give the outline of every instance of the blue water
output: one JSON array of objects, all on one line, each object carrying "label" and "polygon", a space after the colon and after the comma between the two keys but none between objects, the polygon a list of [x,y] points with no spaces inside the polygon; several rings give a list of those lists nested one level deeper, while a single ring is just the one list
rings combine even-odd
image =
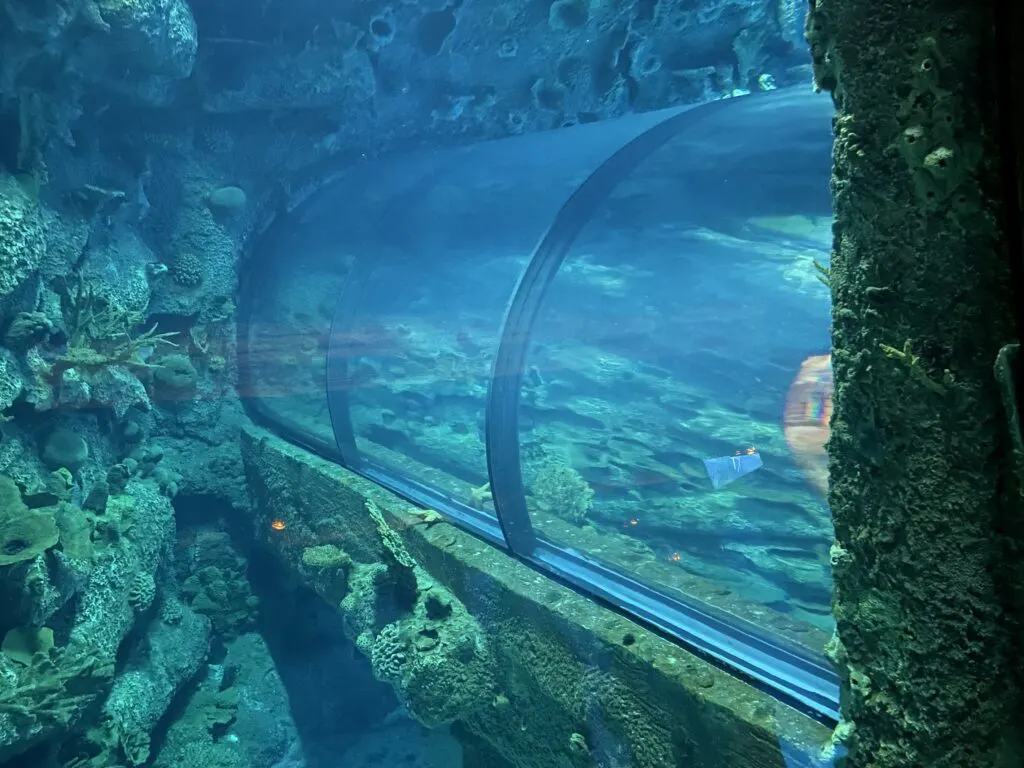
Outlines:
[{"label": "blue water", "polygon": [[[0,359],[0,768],[115,768],[649,768],[720,764],[731,734],[750,734],[751,761],[822,768],[838,685],[823,651],[831,632],[830,510],[782,430],[787,397],[806,358],[829,353],[830,294],[820,278],[831,248],[829,98],[811,92],[799,2],[549,3],[157,0],[54,3],[8,0],[0,37]],[[743,728],[721,731],[732,707]]]}]

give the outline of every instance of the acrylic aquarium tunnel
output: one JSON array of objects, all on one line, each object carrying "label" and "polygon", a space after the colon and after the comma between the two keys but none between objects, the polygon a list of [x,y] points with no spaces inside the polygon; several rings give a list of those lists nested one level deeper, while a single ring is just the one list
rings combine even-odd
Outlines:
[{"label": "acrylic aquarium tunnel", "polygon": [[828,262],[832,223],[829,190],[832,103],[828,97],[798,87],[483,143],[370,161],[333,172],[262,230],[249,257],[241,318],[243,392],[254,415],[282,435],[451,519],[550,575],[724,663],[736,672],[825,717],[835,717],[839,686],[822,652],[832,629],[828,550],[832,539],[824,449],[831,406],[829,294],[820,272]]}]

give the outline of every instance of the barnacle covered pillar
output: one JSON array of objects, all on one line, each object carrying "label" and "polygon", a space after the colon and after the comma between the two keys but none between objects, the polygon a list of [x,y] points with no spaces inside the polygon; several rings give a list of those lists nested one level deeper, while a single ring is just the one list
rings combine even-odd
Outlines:
[{"label": "barnacle covered pillar", "polygon": [[1023,719],[1019,700],[1020,630],[1013,622],[1013,567],[1005,544],[1019,533],[1020,497],[1011,460],[1011,430],[995,369],[999,353],[1020,339],[1013,309],[1024,301],[1010,267],[1000,173],[992,4],[969,0],[812,0],[807,29],[818,86],[833,92],[837,108],[833,187],[836,220],[830,278],[833,295],[835,406],[830,445],[831,503],[837,539],[833,552],[837,633],[832,650],[844,677],[843,728],[853,749],[850,766],[895,767],[1020,766],[1023,753],[1011,744]]}]

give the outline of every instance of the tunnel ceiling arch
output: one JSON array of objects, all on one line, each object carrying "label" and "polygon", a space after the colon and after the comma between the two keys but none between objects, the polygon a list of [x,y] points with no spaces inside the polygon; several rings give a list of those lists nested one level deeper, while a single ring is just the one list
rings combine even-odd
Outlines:
[{"label": "tunnel ceiling arch", "polygon": [[825,720],[838,717],[838,681],[821,652],[829,635],[828,510],[808,469],[822,457],[830,395],[828,297],[817,271],[828,259],[831,220],[829,189],[832,106],[828,98],[799,89],[782,90],[467,146],[366,162],[324,176],[326,181],[265,228],[254,242],[241,315],[241,386],[251,413],[286,437],[440,513],[525,562],[668,635]]}]

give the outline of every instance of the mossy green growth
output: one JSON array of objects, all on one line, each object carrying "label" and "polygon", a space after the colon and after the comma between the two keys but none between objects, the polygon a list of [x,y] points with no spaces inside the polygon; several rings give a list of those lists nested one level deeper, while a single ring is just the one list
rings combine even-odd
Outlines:
[{"label": "mossy green growth", "polygon": [[[468,716],[467,723],[475,732],[482,733],[502,754],[513,754],[525,748],[540,754],[551,753],[551,745],[557,745],[559,758],[545,759],[543,765],[585,768],[602,763],[608,756],[608,750],[617,751],[625,765],[647,768],[678,765],[678,745],[702,718],[692,714],[692,722],[681,720],[674,722],[665,714],[676,709],[667,692],[653,684],[637,689],[635,680],[623,679],[618,673],[586,664],[558,637],[560,631],[540,620],[540,613],[521,620],[507,616],[490,634],[495,638],[495,653],[504,662],[497,668],[498,692],[491,701]],[[713,746],[693,743],[692,748],[693,765],[726,765],[727,755],[713,756]],[[518,712],[529,725],[522,733],[508,728],[504,723]],[[692,675],[703,674],[695,665]]]},{"label": "mossy green growth", "polygon": [[303,548],[301,559],[302,564],[307,567],[321,569],[332,569],[351,566],[352,560],[342,549],[332,544],[326,544]]},{"label": "mossy green growth", "polygon": [[994,370],[1002,350],[1020,341],[1015,311],[1024,301],[1012,274],[1001,153],[1002,106],[986,92],[998,78],[992,6],[931,0],[815,0],[810,7],[808,30],[819,85],[831,91],[836,105],[833,179],[834,241],[830,269],[835,394],[829,443],[829,501],[839,558],[832,574],[836,640],[829,646],[842,684],[841,711],[849,752],[845,768],[1020,766],[1021,705],[1019,591],[1022,505],[1009,457],[1006,408]]},{"label": "mossy green growth", "polygon": [[1020,344],[1010,344],[1002,348],[997,356],[995,368],[996,377],[1000,386],[1007,423],[1007,429],[1012,447],[1013,462],[1018,482],[1018,491],[1024,494],[1024,414],[1017,399],[1019,388],[1018,378],[1021,365]]},{"label": "mossy green growth", "polygon": [[581,525],[585,520],[593,502],[594,491],[578,471],[567,464],[555,461],[549,461],[539,468],[529,486],[529,490],[540,509],[562,517]]},{"label": "mossy green growth", "polygon": [[58,543],[59,533],[52,507],[30,511],[22,500],[18,486],[8,477],[0,476],[0,567],[32,559]]}]

